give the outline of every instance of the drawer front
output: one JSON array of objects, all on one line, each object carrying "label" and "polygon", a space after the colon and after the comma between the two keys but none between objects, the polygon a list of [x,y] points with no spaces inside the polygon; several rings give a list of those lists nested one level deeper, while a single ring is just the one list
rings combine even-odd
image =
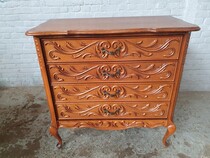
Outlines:
[{"label": "drawer front", "polygon": [[126,118],[167,118],[168,110],[169,106],[169,102],[133,102],[127,103],[123,102],[113,103],[115,102],[106,103],[100,102],[102,103],[84,103],[58,104],[56,105],[58,118],[61,120],[64,119],[105,119]]},{"label": "drawer front", "polygon": [[92,101],[169,101],[171,97],[171,93],[173,88],[173,84],[138,84],[140,83],[134,84],[118,84],[103,84],[97,83],[99,84],[79,84],[57,85],[53,87],[56,102],[80,102],[85,101],[83,102]]},{"label": "drawer front", "polygon": [[87,82],[116,82],[123,81],[121,82],[132,81],[143,81],[141,82],[150,81],[174,81],[176,66],[177,66],[176,62],[146,62],[138,61],[140,62],[124,63],[87,63],[83,64],[83,63],[54,64],[50,64],[49,66],[49,70],[51,78],[51,82],[56,82],[61,83],[70,82]]},{"label": "drawer front", "polygon": [[179,55],[182,38],[181,34],[174,36],[148,36],[120,38],[90,38],[82,39],[78,38],[72,39],[65,38],[57,39],[43,39],[42,41],[44,48],[45,55],[48,62],[64,62],[101,61],[134,60],[148,60],[171,59],[178,59]]}]

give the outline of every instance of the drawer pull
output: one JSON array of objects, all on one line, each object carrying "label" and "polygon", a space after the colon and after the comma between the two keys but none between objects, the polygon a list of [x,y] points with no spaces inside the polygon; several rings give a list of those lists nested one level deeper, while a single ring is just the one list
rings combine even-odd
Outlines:
[{"label": "drawer pull", "polygon": [[120,108],[115,111],[113,112],[108,111],[110,110],[105,109],[102,111],[106,114],[111,115],[115,115],[119,114],[120,110]]},{"label": "drawer pull", "polygon": [[110,94],[109,92],[105,91],[103,91],[103,95],[106,96],[108,95],[110,97],[116,97],[120,94],[120,90],[117,90],[115,94]]},{"label": "drawer pull", "polygon": [[116,73],[112,74],[104,70],[103,72],[103,76],[110,77],[114,77],[112,78],[116,77],[119,77],[120,75],[120,70],[117,70]]},{"label": "drawer pull", "polygon": [[114,51],[109,51],[107,50],[103,47],[101,50],[101,51],[103,54],[114,55],[119,55],[120,53],[121,47],[116,48]]}]

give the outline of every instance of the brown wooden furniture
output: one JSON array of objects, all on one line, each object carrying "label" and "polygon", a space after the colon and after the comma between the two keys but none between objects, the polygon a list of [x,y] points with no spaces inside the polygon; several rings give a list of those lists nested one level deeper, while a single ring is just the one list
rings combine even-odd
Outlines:
[{"label": "brown wooden furniture", "polygon": [[50,133],[58,140],[58,147],[62,145],[62,140],[58,133],[58,128],[63,127],[71,127],[76,128],[87,127],[105,130],[114,130],[125,129],[133,127],[146,127],[151,128],[161,126],[167,127],[167,131],[163,139],[163,144],[166,145],[167,138],[175,132],[176,127],[173,121],[173,115],[181,77],[188,44],[190,36],[190,32],[199,30],[199,27],[169,16],[155,16],[151,17],[108,18],[82,19],[62,19],[50,20],[26,32],[26,35],[33,35],[34,39],[49,106],[51,117]]}]

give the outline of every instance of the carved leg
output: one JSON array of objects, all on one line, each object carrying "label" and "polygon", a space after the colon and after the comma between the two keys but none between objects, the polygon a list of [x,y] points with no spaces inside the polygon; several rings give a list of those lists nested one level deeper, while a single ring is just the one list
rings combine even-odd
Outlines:
[{"label": "carved leg", "polygon": [[56,146],[57,148],[61,148],[62,146],[62,140],[59,134],[58,133],[58,128],[56,128],[52,126],[50,126],[49,131],[51,135],[55,137],[58,141],[57,145]]},{"label": "carved leg", "polygon": [[176,131],[176,127],[174,123],[172,122],[170,122],[167,127],[167,130],[164,136],[162,141],[163,143],[166,147],[169,146],[169,143],[167,143],[167,139]]}]

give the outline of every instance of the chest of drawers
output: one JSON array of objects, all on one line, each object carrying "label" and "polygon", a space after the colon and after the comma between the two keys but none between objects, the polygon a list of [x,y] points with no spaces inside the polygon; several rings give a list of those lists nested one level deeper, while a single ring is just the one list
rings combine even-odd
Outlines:
[{"label": "chest of drawers", "polygon": [[173,121],[173,115],[185,58],[186,53],[191,31],[197,31],[200,27],[169,16],[154,16],[152,17],[108,18],[82,19],[58,19],[50,20],[26,32],[26,34],[34,36],[35,44],[45,88],[51,116],[50,134],[57,138],[58,142],[57,146],[61,148],[62,140],[58,133],[58,128],[62,127],[81,128],[94,128],[104,130],[116,130],[137,127],[143,127],[152,128],[162,126],[168,127],[162,141],[164,145],[167,145],[166,139],[175,132],[176,127]]}]

